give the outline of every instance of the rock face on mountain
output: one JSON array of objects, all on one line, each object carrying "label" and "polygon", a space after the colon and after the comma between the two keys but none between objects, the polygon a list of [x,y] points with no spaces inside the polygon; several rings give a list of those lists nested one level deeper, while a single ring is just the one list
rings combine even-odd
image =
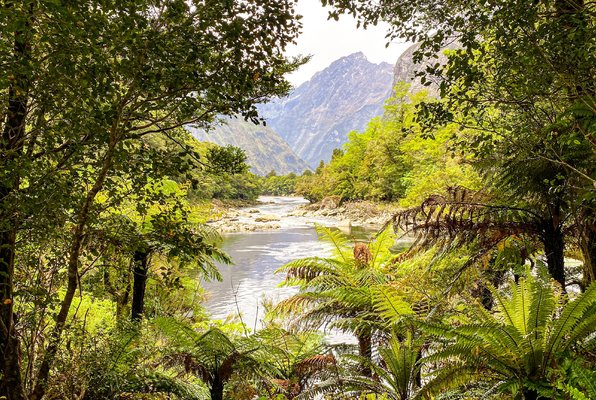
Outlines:
[{"label": "rock face on mountain", "polygon": [[416,77],[416,72],[423,71],[428,64],[434,64],[438,62],[443,65],[447,62],[447,57],[444,53],[445,50],[452,49],[456,49],[458,45],[454,44],[445,47],[437,54],[437,58],[433,58],[425,63],[415,64],[413,60],[413,54],[420,46],[420,44],[414,44],[403,52],[398,59],[394,67],[393,87],[399,82],[405,82],[410,84],[410,92],[417,92],[421,90],[428,90],[430,95],[436,97],[439,95],[439,91],[438,82],[429,79],[432,83],[428,86],[424,86],[421,82],[420,77]]},{"label": "rock face on mountain", "polygon": [[274,131],[269,126],[256,125],[241,118],[226,118],[224,123],[207,132],[195,128],[187,127],[194,137],[203,142],[211,142],[221,146],[229,144],[243,149],[247,156],[247,162],[251,167],[251,171],[259,175],[264,175],[273,170],[280,174],[287,174],[293,172],[299,174],[308,169],[308,165],[294,153],[285,141]]},{"label": "rock face on mountain", "polygon": [[368,61],[362,52],[338,59],[328,67],[294,90],[288,97],[270,102],[259,107],[260,112],[267,122],[290,146],[295,152],[314,169],[321,160],[329,161],[334,148],[339,148],[346,142],[348,133],[353,130],[363,130],[371,118],[382,114],[384,102],[391,94],[393,78],[393,66],[387,63],[375,64]]}]

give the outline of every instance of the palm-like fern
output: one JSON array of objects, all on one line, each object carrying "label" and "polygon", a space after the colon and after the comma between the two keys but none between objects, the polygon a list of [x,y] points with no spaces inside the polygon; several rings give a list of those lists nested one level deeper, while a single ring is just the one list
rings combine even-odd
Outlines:
[{"label": "palm-like fern", "polygon": [[596,285],[592,284],[585,292],[572,301],[564,303],[563,298],[549,283],[528,274],[527,278],[520,280],[518,284],[511,284],[511,295],[505,296],[493,289],[499,312],[491,314],[479,308],[475,316],[479,323],[453,327],[425,325],[423,329],[435,336],[447,340],[446,345],[423,360],[427,362],[444,363],[445,367],[435,371],[429,384],[424,387],[423,393],[433,393],[447,387],[475,380],[494,381],[499,391],[510,391],[523,394],[526,399],[536,399],[542,387],[549,387],[546,377],[549,368],[556,365],[569,353],[573,346],[596,339]]},{"label": "palm-like fern", "polygon": [[380,395],[389,400],[404,400],[411,399],[419,391],[418,375],[419,365],[418,367],[419,350],[413,345],[412,340],[398,341],[394,336],[386,346],[381,346],[378,350],[380,358],[379,363],[357,356],[349,355],[345,357],[348,361],[355,361],[359,363],[364,363],[371,369],[372,377],[360,375],[351,371],[343,372],[315,385],[312,389],[305,393],[299,398],[310,398],[320,394],[349,396],[349,398],[359,398],[363,395],[370,394]]},{"label": "palm-like fern", "polygon": [[419,249],[427,249],[434,245],[446,249],[456,249],[474,242],[480,250],[469,259],[471,264],[509,237],[526,237],[543,245],[549,272],[565,289],[565,277],[563,253],[565,245],[564,237],[575,230],[575,226],[567,224],[560,205],[550,205],[544,209],[540,207],[529,207],[494,204],[489,196],[481,192],[472,191],[459,187],[451,187],[445,196],[431,196],[420,205],[397,213],[387,224],[392,224],[395,231],[402,231],[416,235],[417,240],[410,250],[410,254]]},{"label": "palm-like fern", "polygon": [[313,381],[321,379],[336,369],[336,359],[326,348],[321,339],[321,334],[309,332],[292,333],[280,328],[269,328],[255,333],[262,346],[260,354],[264,357],[264,361],[270,365],[271,375],[266,377],[267,392],[271,395],[283,395],[287,399],[292,399],[301,394]]},{"label": "palm-like fern", "polygon": [[201,334],[190,327],[174,320],[162,318],[155,321],[170,340],[172,345],[172,350],[169,358],[172,363],[184,366],[185,372],[194,374],[202,380],[209,388],[212,400],[222,400],[223,396],[225,385],[236,371],[241,368],[258,369],[259,364],[252,355],[259,350],[259,345],[251,338],[243,338],[234,341],[218,328],[212,328]]},{"label": "palm-like fern", "polygon": [[318,226],[317,231],[321,239],[330,243],[333,247],[333,256],[326,258],[312,257],[295,260],[281,267],[277,272],[286,272],[285,284],[299,286],[301,292],[283,301],[277,306],[277,310],[294,316],[297,325],[311,329],[322,327],[334,328],[355,334],[359,342],[360,354],[370,359],[373,333],[380,323],[378,315],[374,312],[373,301],[373,288],[386,281],[386,272],[391,256],[388,250],[395,238],[387,229],[369,244],[357,243],[354,247],[341,232]]}]

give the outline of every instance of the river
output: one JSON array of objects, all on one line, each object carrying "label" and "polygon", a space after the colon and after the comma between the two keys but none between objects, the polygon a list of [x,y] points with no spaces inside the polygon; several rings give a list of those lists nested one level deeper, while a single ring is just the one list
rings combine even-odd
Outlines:
[{"label": "river", "polygon": [[[204,286],[208,293],[208,299],[205,305],[207,310],[214,319],[222,319],[240,314],[244,323],[251,329],[259,328],[264,314],[262,302],[266,300],[276,302],[297,292],[295,287],[278,287],[284,278],[283,274],[274,274],[278,268],[291,260],[312,256],[327,256],[331,253],[329,244],[318,241],[314,226],[315,222],[327,226],[336,226],[337,221],[330,219],[289,216],[291,212],[308,201],[299,197],[282,197],[264,196],[258,199],[265,204],[249,208],[258,210],[260,214],[278,216],[280,228],[275,230],[223,234],[223,250],[233,258],[234,265],[218,265],[223,278],[223,282],[205,282]],[[363,238],[368,234],[363,228],[345,228],[347,233],[357,238]]]}]

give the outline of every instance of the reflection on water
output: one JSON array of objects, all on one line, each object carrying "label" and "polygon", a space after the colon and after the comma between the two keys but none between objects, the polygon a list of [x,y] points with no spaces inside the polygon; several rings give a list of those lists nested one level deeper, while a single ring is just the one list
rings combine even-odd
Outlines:
[{"label": "reflection on water", "polygon": [[[223,249],[234,259],[235,265],[219,265],[223,280],[222,282],[208,282],[203,285],[210,295],[205,306],[215,319],[222,319],[231,314],[241,313],[242,319],[249,327],[260,326],[258,322],[264,315],[262,300],[267,299],[276,302],[291,295],[298,290],[293,287],[277,287],[284,278],[283,274],[274,274],[275,270],[291,260],[313,256],[325,257],[330,255],[330,244],[318,241],[313,222],[324,223],[331,221],[320,220],[314,221],[304,217],[287,216],[287,214],[307,201],[301,198],[268,197],[260,200],[274,202],[257,207],[263,214],[276,215],[281,218],[280,224],[282,228],[276,231],[232,233],[224,236]],[[360,238],[366,236],[367,232],[361,229],[352,229],[350,234]]]}]

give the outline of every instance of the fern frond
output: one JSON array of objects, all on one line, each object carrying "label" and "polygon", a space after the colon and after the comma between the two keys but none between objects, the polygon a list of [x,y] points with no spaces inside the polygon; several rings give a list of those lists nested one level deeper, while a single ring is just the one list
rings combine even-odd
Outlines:
[{"label": "fern frond", "polygon": [[138,371],[126,389],[126,391],[138,393],[164,393],[177,396],[178,398],[192,400],[206,400],[209,396],[209,392],[206,387],[186,382],[178,378],[173,374],[162,371]]},{"label": "fern frond", "polygon": [[591,308],[596,301],[596,283],[592,283],[578,298],[566,304],[561,314],[555,323],[549,338],[546,349],[547,359],[554,353],[559,351],[569,346],[570,342],[563,342],[566,335],[573,335],[573,331],[581,320],[585,318],[585,312]]},{"label": "fern frond", "polygon": [[396,238],[396,235],[391,232],[391,230],[387,228],[383,230],[376,236],[374,241],[369,245],[371,250],[372,257],[371,261],[371,265],[376,266],[381,266],[382,263],[387,261],[391,255],[390,249]]},{"label": "fern frond", "polygon": [[310,257],[306,258],[294,260],[282,266],[275,271],[275,273],[286,273],[286,280],[297,279],[307,282],[321,275],[339,275],[338,269],[341,267],[337,261],[332,259],[316,257]]},{"label": "fern frond", "polygon": [[308,282],[308,285],[305,285],[305,288],[315,289],[318,291],[325,291],[344,286],[348,286],[352,284],[348,279],[348,277],[336,275],[331,275],[327,274],[325,275],[320,275],[314,278]]},{"label": "fern frond", "polygon": [[353,259],[353,255],[351,249],[350,242],[349,238],[340,231],[336,229],[329,228],[318,224],[315,224],[315,229],[320,239],[326,242],[331,244],[333,248],[333,252],[334,256],[338,257],[345,263],[350,263]]},{"label": "fern frond", "polygon": [[398,290],[390,286],[380,286],[372,289],[373,305],[382,317],[391,323],[395,323],[402,319],[403,315],[410,315],[414,314],[410,304],[403,299]]},{"label": "fern frond", "polygon": [[596,340],[596,321],[596,304],[593,304],[590,308],[586,310],[584,314],[585,316],[580,323],[578,323],[570,334],[567,340],[567,344],[562,348],[565,349],[572,345],[594,335],[595,336],[591,339]]},{"label": "fern frond", "polygon": [[536,340],[544,336],[546,324],[552,317],[556,308],[556,301],[554,293],[550,288],[546,287],[536,279],[532,279],[530,282],[531,298],[529,320],[529,330]]},{"label": "fern frond", "polygon": [[[469,384],[476,381],[480,378],[475,368],[470,366],[456,364],[441,368],[434,374],[432,378],[427,384],[423,386],[414,399],[423,399],[432,398],[432,396],[438,394],[447,389],[459,387]],[[489,380],[490,376],[484,376],[483,379]]]}]

